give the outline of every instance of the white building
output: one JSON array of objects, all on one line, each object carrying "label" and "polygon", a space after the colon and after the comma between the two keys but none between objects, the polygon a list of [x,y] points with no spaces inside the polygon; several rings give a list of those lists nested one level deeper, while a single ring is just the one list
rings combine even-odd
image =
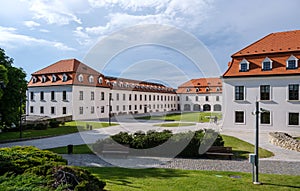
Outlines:
[{"label": "white building", "polygon": [[178,108],[182,111],[205,111],[222,112],[222,82],[220,78],[200,78],[198,79],[193,79],[186,82],[179,86],[176,92],[178,97],[179,103]]},{"label": "white building", "polygon": [[177,110],[177,101],[176,93],[173,89],[157,83],[143,82],[135,80],[115,78],[105,76],[75,59],[69,59],[67,60],[62,60],[51,65],[32,74],[32,77],[28,85],[28,90],[27,115],[48,116],[52,118],[71,116],[73,120],[79,120],[105,118],[109,117],[109,106],[111,109],[111,114],[114,115],[134,113],[161,112],[162,111],[173,111]]},{"label": "white building", "polygon": [[260,127],[264,129],[286,129],[294,127],[299,127],[299,123],[300,101],[299,96],[300,70],[298,60],[300,57],[300,30],[275,33],[270,34],[263,38],[232,55],[232,60],[223,76],[223,120],[223,128],[230,127],[251,128],[255,128],[255,117],[251,114],[255,109],[255,102],[260,101],[260,107],[266,111],[260,114]]}]

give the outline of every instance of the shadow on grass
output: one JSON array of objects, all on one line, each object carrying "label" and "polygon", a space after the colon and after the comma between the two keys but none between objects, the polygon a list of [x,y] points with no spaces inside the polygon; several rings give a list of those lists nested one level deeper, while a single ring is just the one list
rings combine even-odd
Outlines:
[{"label": "shadow on grass", "polygon": [[267,183],[264,182],[261,184],[266,185],[279,187],[290,188],[297,189],[295,188],[300,189],[300,186],[287,185],[281,184]]}]

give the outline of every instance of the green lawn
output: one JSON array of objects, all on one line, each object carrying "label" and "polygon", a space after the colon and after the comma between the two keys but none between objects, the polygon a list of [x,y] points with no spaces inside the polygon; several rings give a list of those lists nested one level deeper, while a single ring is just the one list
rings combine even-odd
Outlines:
[{"label": "green lawn", "polygon": [[214,118],[212,117],[217,116],[219,120],[222,116],[222,114],[221,113],[207,112],[188,112],[190,113],[168,114],[164,116],[151,116],[139,117],[135,119],[153,120],[169,120],[180,121],[197,122],[208,122],[211,120],[208,118]]},{"label": "green lawn", "polygon": [[[241,140],[235,137],[224,135],[222,135],[222,137],[224,141],[224,146],[231,147],[232,147],[233,151],[234,154],[239,158],[244,158],[244,159],[248,158],[248,157],[250,153],[254,153],[254,145],[251,144],[247,142]],[[260,148],[259,149],[259,157],[262,158],[267,158],[273,156],[275,155],[271,152],[267,150]]]},{"label": "green lawn", "polygon": [[[63,125],[61,125],[57,128],[49,128],[46,130],[31,130],[33,129],[28,130],[24,130],[22,133],[22,137],[25,138],[32,138],[47,137],[63,135],[68,134],[75,133],[79,131],[83,131],[87,130],[86,128],[86,124],[92,125],[93,129],[100,128],[108,127],[109,125],[108,123],[104,122],[94,122],[74,121],[70,121],[72,122],[67,122]],[[15,140],[19,139],[20,133],[18,132],[3,132],[1,133],[0,134],[0,141]],[[110,125],[118,125],[114,123],[113,123]]]},{"label": "green lawn", "polygon": [[255,190],[259,190],[263,191],[268,190],[291,190],[300,189],[300,176],[280,175],[264,174],[260,174],[259,180],[264,184],[255,186],[252,182],[252,174],[248,173],[230,172],[206,171],[185,170],[163,169],[154,168],[150,169],[130,169],[113,167],[99,168],[91,168],[86,168],[99,178],[106,181],[107,185],[105,188],[106,190],[121,191],[176,191],[213,191],[220,190],[224,191]]},{"label": "green lawn", "polygon": [[[254,152],[254,145],[251,144],[234,137],[225,135],[222,135],[224,142],[225,142],[224,146],[231,147],[232,147],[235,158],[243,159],[247,159],[249,154]],[[87,145],[75,145],[73,149],[74,150],[74,154],[93,154],[93,153],[89,148]],[[260,148],[259,149],[259,154],[260,158],[267,158],[275,155],[273,153],[267,150]],[[56,153],[61,154],[66,154],[67,152],[67,147],[56,147],[58,148],[47,149]]]},{"label": "green lawn", "polygon": [[162,124],[157,124],[153,126],[166,127],[173,127],[188,126],[193,126],[197,124],[194,123],[166,123]]}]

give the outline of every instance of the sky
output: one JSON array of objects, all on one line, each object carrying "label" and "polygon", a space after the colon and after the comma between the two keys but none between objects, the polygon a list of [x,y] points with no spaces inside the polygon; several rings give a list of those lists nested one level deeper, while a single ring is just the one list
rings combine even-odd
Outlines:
[{"label": "sky", "polygon": [[0,46],[8,56],[14,59],[14,66],[23,68],[29,81],[32,73],[58,61],[64,59],[76,58],[102,73],[111,76],[131,78],[159,82],[175,87],[188,80],[194,78],[218,76],[225,72],[231,55],[248,45],[271,33],[276,32],[300,29],[299,13],[300,1],[296,0],[253,0],[249,1],[231,0],[26,0],[10,0],[1,2],[0,13]]}]

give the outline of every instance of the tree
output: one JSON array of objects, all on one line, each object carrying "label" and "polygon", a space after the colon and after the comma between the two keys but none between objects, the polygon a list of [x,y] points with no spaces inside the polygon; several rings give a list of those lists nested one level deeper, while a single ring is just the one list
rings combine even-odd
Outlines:
[{"label": "tree", "polygon": [[[9,127],[13,124],[18,124],[20,115],[20,107],[24,107],[26,100],[27,81],[25,80],[26,74],[22,68],[17,68],[12,65],[14,60],[6,55],[4,50],[0,48],[0,76],[2,67],[3,72],[5,88],[3,88],[2,93],[2,97],[0,97],[0,108],[1,122],[0,126]],[[5,81],[5,68],[7,71],[7,78]]]},{"label": "tree", "polygon": [[1,65],[0,66],[0,100],[3,94],[3,89],[4,89],[8,82],[7,70],[5,66]]}]

